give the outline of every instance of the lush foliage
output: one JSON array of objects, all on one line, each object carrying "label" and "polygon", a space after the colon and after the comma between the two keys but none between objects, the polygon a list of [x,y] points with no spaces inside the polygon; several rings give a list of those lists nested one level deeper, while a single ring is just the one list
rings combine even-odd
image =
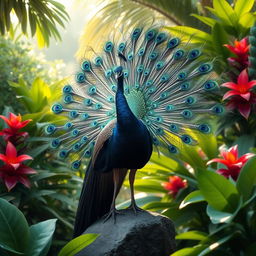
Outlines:
[{"label": "lush foliage", "polygon": [[49,44],[50,37],[54,37],[55,40],[61,40],[60,35],[55,25],[58,24],[64,28],[64,21],[67,21],[69,17],[64,7],[61,3],[51,0],[32,0],[24,1],[8,0],[4,0],[0,2],[0,8],[1,12],[0,19],[0,31],[3,36],[8,31],[12,34],[14,29],[11,14],[15,13],[16,17],[18,18],[21,29],[23,34],[27,35],[27,28],[29,23],[32,38],[36,34],[39,46],[41,47],[50,45]]},{"label": "lush foliage", "polygon": [[44,79],[47,83],[52,83],[60,78],[60,68],[63,68],[63,63],[60,61],[56,61],[52,62],[46,61],[44,56],[40,53],[36,58],[33,52],[31,44],[26,43],[22,40],[13,40],[9,37],[4,37],[0,36],[0,56],[1,54],[0,63],[0,67],[1,71],[0,78],[0,88],[1,92],[5,92],[5,97],[2,97],[0,103],[0,113],[3,112],[5,106],[12,106],[15,112],[22,113],[26,111],[23,105],[16,98],[16,94],[14,90],[9,86],[8,81],[17,82],[20,78],[30,86],[36,77],[40,77]]},{"label": "lush foliage", "polygon": [[1,255],[5,256],[12,255],[42,256],[46,256],[49,250],[51,243],[52,238],[55,228],[56,219],[53,219],[45,221],[29,226],[22,212],[13,205],[9,203],[5,200],[0,198],[0,223],[1,227],[0,234],[0,251]]}]

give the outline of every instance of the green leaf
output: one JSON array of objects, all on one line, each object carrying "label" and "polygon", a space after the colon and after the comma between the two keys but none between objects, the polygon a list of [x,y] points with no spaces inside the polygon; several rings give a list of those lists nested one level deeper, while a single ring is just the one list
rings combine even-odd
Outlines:
[{"label": "green leaf", "polygon": [[211,252],[229,240],[236,234],[234,233],[233,233],[229,235],[224,237],[223,238],[218,240],[211,244],[212,245],[207,246],[207,248],[202,251],[198,256],[203,256]]},{"label": "green leaf", "polygon": [[81,250],[89,245],[94,242],[99,235],[97,234],[84,234],[74,239],[64,246],[58,255],[59,256],[73,256],[77,253],[81,251]]},{"label": "green leaf", "polygon": [[239,137],[238,137],[233,144],[234,145],[238,144],[239,156],[241,156],[249,152],[252,147],[254,146],[255,140],[255,136],[251,135],[243,135]]},{"label": "green leaf", "polygon": [[253,7],[253,6],[255,2],[255,0],[237,0],[235,3],[234,9],[236,13],[238,16],[239,17],[246,13],[250,12]]},{"label": "green leaf", "polygon": [[156,192],[165,193],[166,191],[158,180],[140,179],[141,180],[136,180],[134,186],[135,190],[146,192]]},{"label": "green leaf", "polygon": [[233,9],[226,0],[213,0],[213,6],[215,10],[217,15],[222,21],[225,25],[229,25],[236,26],[238,21],[238,18],[234,10]]},{"label": "green leaf", "polygon": [[[30,243],[29,241],[30,246],[27,251],[26,255],[29,256],[44,256],[40,253],[46,248],[48,244],[51,240],[54,232],[57,219],[53,219],[45,221],[44,221],[37,224],[31,226],[30,229]],[[46,255],[46,251],[44,255]]]},{"label": "green leaf", "polygon": [[236,185],[239,192],[242,196],[244,201],[248,200],[252,194],[253,189],[256,184],[255,165],[256,167],[256,156],[247,161],[245,165],[243,167],[238,178],[237,183]]},{"label": "green leaf", "polygon": [[227,48],[223,46],[225,45],[224,44],[228,42],[228,39],[227,34],[223,28],[222,24],[216,23],[213,28],[212,31],[212,41],[214,42],[214,46],[215,50],[222,58],[226,60],[226,59],[229,55],[229,52]]},{"label": "green leaf", "polygon": [[200,202],[205,201],[204,197],[203,196],[200,191],[201,190],[198,190],[194,191],[187,195],[181,203],[179,207],[181,209],[185,207],[190,204]]},{"label": "green leaf", "polygon": [[194,43],[211,43],[212,42],[211,35],[198,29],[196,29],[186,26],[174,26],[176,27],[172,27],[166,28],[171,32],[173,32],[181,36],[185,36],[186,38],[187,39],[191,39],[191,42]]},{"label": "green leaf", "polygon": [[20,254],[24,253],[27,248],[29,240],[29,229],[28,224],[24,216],[21,211],[16,208],[16,207],[5,200],[0,198],[0,247],[6,250],[11,251],[15,251]]},{"label": "green leaf", "polygon": [[206,237],[207,239],[208,234],[204,232],[198,231],[190,231],[176,235],[175,239],[181,240],[179,239],[192,240],[197,240],[201,241],[205,239]]},{"label": "green leaf", "polygon": [[175,252],[169,256],[198,256],[200,252],[204,250],[207,246],[203,245],[199,245],[199,246],[184,248]]},{"label": "green leaf", "polygon": [[200,20],[204,23],[211,27],[213,27],[215,25],[216,21],[217,20],[211,19],[213,18],[205,17],[200,15],[194,14],[190,15]]},{"label": "green leaf", "polygon": [[210,219],[213,224],[226,223],[230,223],[235,216],[235,214],[221,211],[215,210],[214,208],[209,205],[208,205],[206,210],[207,214],[208,215]]},{"label": "green leaf", "polygon": [[209,204],[211,206],[217,210],[222,211],[231,212],[235,212],[238,206],[239,201],[239,197],[238,192],[235,186],[228,180],[222,176],[216,173],[209,171],[200,171],[197,176],[199,189],[206,200]]}]

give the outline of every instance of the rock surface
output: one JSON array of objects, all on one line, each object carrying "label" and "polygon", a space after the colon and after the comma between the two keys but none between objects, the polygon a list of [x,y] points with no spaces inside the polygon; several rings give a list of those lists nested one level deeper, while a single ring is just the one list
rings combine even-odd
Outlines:
[{"label": "rock surface", "polygon": [[168,256],[175,251],[175,230],[172,221],[166,217],[156,213],[144,211],[138,212],[136,216],[132,210],[120,210],[121,214],[116,215],[116,223],[114,223],[114,219],[112,218],[105,222],[103,218],[91,225],[84,233],[96,233],[100,235],[93,243],[75,255],[78,256]]}]

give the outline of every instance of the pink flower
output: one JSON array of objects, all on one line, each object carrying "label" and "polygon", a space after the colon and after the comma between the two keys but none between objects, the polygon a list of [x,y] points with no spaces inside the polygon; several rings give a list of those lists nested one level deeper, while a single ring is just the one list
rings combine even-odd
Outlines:
[{"label": "pink flower", "polygon": [[225,151],[221,152],[221,156],[224,158],[216,158],[211,160],[207,162],[207,166],[208,165],[214,162],[218,162],[226,166],[228,168],[226,169],[222,168],[217,170],[217,172],[227,178],[231,176],[233,179],[234,180],[236,181],[242,168],[249,158],[253,157],[255,155],[251,153],[248,153],[238,158],[238,145],[236,145],[232,147],[227,151]]},{"label": "pink flower", "polygon": [[36,171],[29,167],[28,167],[22,163],[24,161],[33,159],[32,158],[32,157],[28,155],[21,155],[17,156],[17,151],[15,147],[13,146],[11,142],[8,142],[7,145],[6,150],[6,154],[0,154],[0,160],[4,162],[5,164],[1,167],[0,168],[0,177],[5,183],[5,184],[9,191],[18,183],[16,182],[20,182],[23,184],[28,187],[30,187],[30,184],[28,179],[25,175],[30,174],[36,173]]},{"label": "pink flower", "polygon": [[248,67],[248,56],[249,48],[248,39],[246,38],[244,38],[240,41],[235,40],[234,45],[234,46],[226,44],[224,46],[228,48],[230,51],[236,55],[236,57],[234,57],[228,58],[229,62],[232,63],[236,62],[240,64],[243,67]]},{"label": "pink flower", "polygon": [[31,119],[23,121],[22,122],[22,118],[20,114],[17,117],[15,114],[11,113],[9,115],[9,119],[4,116],[0,115],[0,118],[4,120],[5,122],[9,127],[10,128],[6,128],[0,131],[0,135],[2,135],[6,141],[10,140],[11,137],[18,137],[16,136],[26,137],[28,133],[26,132],[19,132],[19,130],[26,126],[31,120]]},{"label": "pink flower", "polygon": [[169,191],[168,194],[170,194],[174,197],[176,196],[179,191],[187,186],[187,182],[186,180],[182,180],[180,177],[176,176],[170,176],[169,178],[169,182],[164,182],[162,185],[165,189]]},{"label": "pink flower", "polygon": [[223,100],[225,100],[231,97],[232,97],[227,105],[229,109],[233,109],[232,110],[237,108],[240,113],[242,114],[247,120],[249,116],[251,111],[251,105],[255,103],[256,103],[256,94],[251,91],[252,89],[256,84],[256,80],[253,80],[249,81],[248,78],[247,70],[245,68],[239,75],[237,80],[237,84],[233,82],[227,82],[221,85],[222,86],[231,89],[231,90],[225,93],[223,97]]}]

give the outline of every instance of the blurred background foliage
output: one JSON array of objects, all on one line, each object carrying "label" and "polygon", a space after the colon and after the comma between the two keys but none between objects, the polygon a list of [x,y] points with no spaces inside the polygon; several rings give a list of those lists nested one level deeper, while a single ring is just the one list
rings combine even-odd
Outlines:
[{"label": "blurred background foliage", "polygon": [[[125,33],[129,26],[141,25],[149,25],[155,22],[165,25],[171,33],[186,37],[196,44],[203,45],[207,54],[216,61],[215,71],[221,82],[230,80],[230,69],[236,76],[241,71],[230,66],[226,58],[235,57],[222,45],[233,44],[235,39],[240,40],[249,35],[249,31],[255,21],[255,0],[203,0],[199,1],[193,0],[99,0],[94,2],[78,0],[74,1],[74,15],[69,15],[61,1],[45,0],[1,0],[0,5],[0,71],[0,91],[4,93],[0,106],[0,113],[6,116],[11,112],[23,114],[23,120],[32,119],[26,129],[30,136],[18,146],[19,152],[28,154],[34,158],[29,165],[38,172],[30,177],[32,185],[30,190],[19,184],[10,192],[0,183],[0,197],[9,201],[22,211],[30,225],[49,219],[58,219],[49,255],[56,255],[66,242],[71,239],[75,213],[82,182],[83,174],[74,172],[47,150],[47,139],[43,132],[43,126],[57,118],[51,114],[50,107],[60,97],[58,92],[67,81],[67,76],[73,73],[72,69],[65,69],[65,63],[60,60],[48,61],[43,53],[35,48],[35,44],[27,41],[36,36],[38,47],[50,46],[54,49],[61,48],[66,53],[71,46],[69,39],[73,36],[78,40],[78,31],[75,35],[61,33],[61,28],[69,25],[80,10],[82,16],[88,16],[88,22],[84,22],[79,47],[76,56],[80,61],[92,48],[97,52],[106,39],[115,38]],[[247,120],[236,111],[228,111],[218,120],[213,120],[213,135],[203,135],[195,134],[198,142],[197,146],[185,146],[173,156],[163,149],[153,154],[149,164],[138,173],[135,185],[138,204],[145,209],[159,212],[169,217],[174,221],[177,231],[178,251],[172,256],[191,255],[238,255],[253,256],[256,250],[255,231],[256,216],[255,211],[255,176],[253,172],[256,164],[254,157],[244,166],[237,182],[214,173],[222,165],[214,163],[208,168],[206,164],[209,160],[218,157],[220,147],[230,147],[237,144],[240,156],[250,151],[255,151],[256,119],[254,111]],[[167,191],[163,185],[173,175],[187,181],[187,185],[174,196]],[[125,201],[128,191],[128,183],[124,182],[127,187],[119,194],[120,209],[130,203]],[[221,102],[224,92],[222,88],[218,94],[212,96],[217,102]],[[235,195],[234,207],[229,208],[230,193]],[[214,201],[223,201],[223,193],[226,204],[215,206]],[[65,38],[63,44],[53,45],[61,37]],[[215,192],[210,196],[203,183],[209,184],[208,190]],[[5,148],[5,142],[1,139],[1,153]],[[213,182],[217,179],[220,185],[216,188]],[[0,120],[0,129],[7,127]]]}]

